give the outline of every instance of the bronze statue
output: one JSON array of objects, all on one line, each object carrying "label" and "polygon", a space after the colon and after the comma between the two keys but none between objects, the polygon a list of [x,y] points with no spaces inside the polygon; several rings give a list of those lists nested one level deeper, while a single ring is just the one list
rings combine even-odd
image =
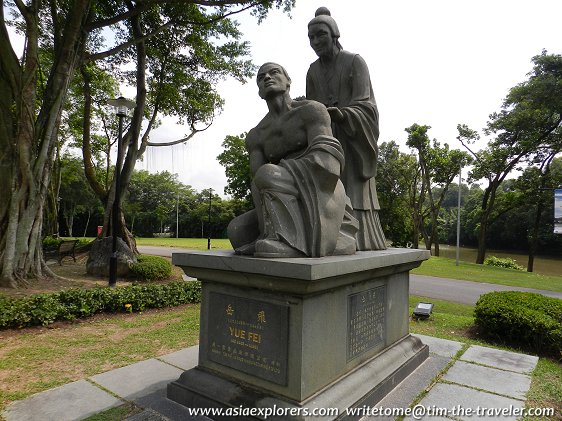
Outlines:
[{"label": "bronze statue", "polygon": [[308,33],[310,44],[319,58],[310,65],[306,80],[306,99],[322,102],[326,107],[332,121],[332,131],[343,147],[345,163],[341,178],[352,204],[354,217],[359,220],[359,230],[356,237],[358,250],[376,250],[385,249],[385,239],[378,215],[379,205],[376,189],[375,179],[378,153],[379,117],[367,66],[364,60],[357,54],[353,54],[344,50],[339,42],[340,34],[336,23],[327,8],[319,8],[316,12],[316,17],[308,23]]},{"label": "bronze statue", "polygon": [[248,133],[245,144],[250,156],[250,165],[253,178],[252,193],[255,209],[234,219],[228,227],[228,235],[236,253],[264,257],[317,257],[336,254],[352,254],[356,251],[355,235],[358,223],[351,215],[351,209],[340,176],[344,161],[343,151],[339,141],[332,136],[330,116],[323,105],[315,101],[306,100],[298,101],[292,100],[289,93],[291,80],[283,67],[274,63],[266,63],[258,70],[257,81],[260,97],[266,101],[269,111],[259,124]]}]

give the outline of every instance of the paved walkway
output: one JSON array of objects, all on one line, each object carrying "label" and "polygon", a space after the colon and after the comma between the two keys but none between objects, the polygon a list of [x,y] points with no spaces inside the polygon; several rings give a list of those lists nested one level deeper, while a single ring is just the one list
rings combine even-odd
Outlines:
[{"label": "paved walkway", "polygon": [[[425,407],[448,410],[447,416],[432,416],[428,413],[420,419],[442,420],[447,419],[475,419],[452,411],[484,408],[488,411],[516,411],[524,407],[526,393],[530,386],[531,379],[529,375],[537,365],[537,357],[473,345],[468,347],[459,342],[418,335],[430,348],[430,357],[376,406],[386,408],[407,408],[423,390],[429,390],[419,404]],[[35,420],[48,421],[81,420],[130,401],[140,408],[141,412],[129,418],[128,421],[195,420],[206,420],[207,418],[190,416],[187,409],[166,398],[166,384],[177,379],[183,371],[196,366],[198,347],[192,347],[160,357],[151,359],[94,376],[34,395],[24,400],[12,403],[2,414],[6,421],[26,421]],[[489,414],[478,419],[517,420],[517,416],[511,415],[494,417]],[[364,420],[377,419],[394,419],[394,417],[371,417],[369,413],[364,413]],[[439,381],[433,381],[440,374]]]},{"label": "paved walkway", "polygon": [[430,276],[410,274],[410,294],[418,295],[426,297],[473,305],[482,294],[494,291],[515,291],[532,292],[556,298],[562,299],[562,293],[553,291],[542,290],[520,287],[486,283],[444,278],[439,278]]}]

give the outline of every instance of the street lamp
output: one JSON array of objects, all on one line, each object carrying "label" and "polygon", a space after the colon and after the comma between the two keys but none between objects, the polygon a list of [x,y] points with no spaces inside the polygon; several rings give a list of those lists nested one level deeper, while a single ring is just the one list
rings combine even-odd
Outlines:
[{"label": "street lamp", "polygon": [[459,266],[460,252],[460,225],[461,219],[460,221],[461,214],[460,216],[461,208],[461,194],[462,172],[462,164],[459,169],[459,173],[458,194],[457,219],[457,227],[456,250],[456,266]]},{"label": "street lamp", "polygon": [[211,187],[209,190],[209,201],[208,218],[209,222],[208,233],[208,250],[212,249],[211,248],[211,215],[212,197],[212,193],[213,189]]},{"label": "street lamp", "polygon": [[122,159],[121,154],[121,150],[123,126],[123,119],[127,114],[129,109],[133,109],[136,104],[132,101],[121,96],[120,98],[108,100],[108,104],[114,108],[115,112],[119,119],[117,150],[117,156],[115,168],[115,194],[112,213],[112,254],[110,258],[109,277],[109,287],[116,287],[117,269],[117,238],[118,232],[117,228],[118,224],[120,204],[120,182]]}]

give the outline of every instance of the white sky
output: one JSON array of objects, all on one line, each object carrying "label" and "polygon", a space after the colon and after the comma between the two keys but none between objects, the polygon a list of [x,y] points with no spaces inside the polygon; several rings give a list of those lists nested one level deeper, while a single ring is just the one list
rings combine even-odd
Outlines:
[{"label": "white sky", "polygon": [[[248,15],[238,18],[245,39],[252,43],[252,60],[258,65],[270,60],[285,66],[292,79],[291,93],[293,97],[305,94],[305,78],[308,66],[317,58],[308,43],[307,25],[318,6],[327,6],[338,25],[341,34],[340,41],[344,49],[361,55],[368,64],[380,114],[380,142],[395,140],[405,148],[407,135],[404,129],[414,123],[431,125],[429,136],[457,148],[461,147],[456,139],[458,122],[480,131],[486,124],[489,114],[499,110],[502,101],[510,88],[526,79],[526,74],[532,69],[531,58],[545,49],[550,53],[562,54],[562,2],[558,0],[521,1],[517,0],[402,0],[386,1],[364,0],[297,0],[291,19],[280,12],[273,12],[260,26]],[[151,171],[167,169],[179,173],[181,181],[199,190],[210,187],[222,194],[226,181],[223,168],[216,160],[226,135],[237,135],[254,127],[267,111],[264,101],[258,97],[254,80],[244,85],[231,81],[220,84],[219,91],[227,103],[211,128],[195,137],[186,145],[149,151],[142,166]],[[154,133],[151,140],[172,140],[185,132],[182,128],[166,125]]]},{"label": "white sky", "polygon": [[[308,66],[317,58],[308,43],[307,25],[318,7],[327,5],[338,25],[341,34],[340,41],[344,49],[361,55],[368,64],[380,115],[380,142],[395,140],[406,150],[405,144],[407,135],[404,129],[414,123],[430,125],[429,136],[458,149],[456,124],[464,123],[479,131],[486,125],[489,114],[499,110],[503,99],[510,88],[526,79],[526,74],[532,69],[531,58],[545,49],[550,53],[562,54],[562,0],[392,0],[297,0],[290,17],[276,10],[260,25],[248,14],[237,16],[244,39],[251,42],[251,58],[257,66],[267,61],[277,62],[285,67],[292,79],[291,93],[293,97],[305,94],[305,78]],[[178,173],[180,181],[199,190],[210,187],[222,195],[226,180],[223,168],[216,160],[226,135],[237,135],[248,131],[257,124],[267,111],[264,101],[259,98],[254,79],[245,84],[230,80],[219,84],[219,92],[226,102],[224,109],[216,118],[212,127],[196,136],[186,144],[172,147],[149,148],[142,163],[136,166],[153,172],[165,170]],[[152,133],[151,141],[172,141],[184,135],[189,131],[166,120],[165,124]]]}]

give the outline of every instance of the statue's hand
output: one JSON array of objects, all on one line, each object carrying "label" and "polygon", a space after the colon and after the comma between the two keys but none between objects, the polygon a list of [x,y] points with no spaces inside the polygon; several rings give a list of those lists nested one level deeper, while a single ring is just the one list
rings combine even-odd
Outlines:
[{"label": "statue's hand", "polygon": [[327,110],[333,122],[338,123],[343,121],[345,117],[343,113],[339,108],[335,107],[328,107]]}]

